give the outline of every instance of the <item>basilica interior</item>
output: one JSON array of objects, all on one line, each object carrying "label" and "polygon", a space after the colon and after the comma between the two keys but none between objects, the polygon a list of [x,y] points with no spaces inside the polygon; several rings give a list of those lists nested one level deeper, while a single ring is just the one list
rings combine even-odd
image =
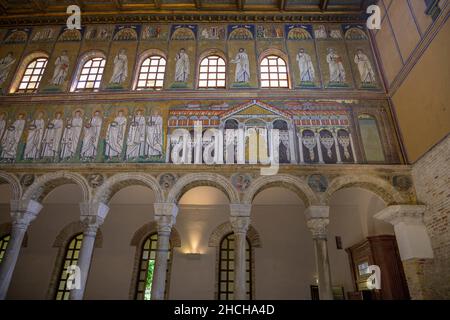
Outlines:
[{"label": "basilica interior", "polygon": [[166,0],[76,1],[75,8],[70,1],[2,0],[0,6],[0,300],[425,300],[450,299],[450,282],[444,279],[450,272],[450,96],[448,0],[311,0]]}]

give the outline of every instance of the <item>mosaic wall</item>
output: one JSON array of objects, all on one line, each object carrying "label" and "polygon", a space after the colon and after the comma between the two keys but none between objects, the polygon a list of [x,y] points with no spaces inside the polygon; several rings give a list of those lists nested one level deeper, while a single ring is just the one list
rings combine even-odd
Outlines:
[{"label": "mosaic wall", "polygon": [[[30,163],[139,162],[171,162],[175,151],[186,155],[186,163],[202,163],[202,158],[196,158],[193,154],[193,143],[187,144],[175,136],[176,130],[183,129],[193,135],[195,122],[202,123],[203,144],[201,149],[204,157],[212,145],[219,139],[223,143],[217,146],[219,163],[262,163],[253,158],[247,142],[251,132],[255,132],[264,143],[267,155],[274,152],[269,142],[272,130],[277,129],[281,135],[278,151],[280,163],[398,163],[398,146],[393,138],[392,125],[386,115],[386,104],[379,101],[335,101],[331,100],[311,101],[259,101],[255,100],[233,101],[195,101],[189,102],[165,101],[101,104],[94,103],[81,106],[71,104],[27,106],[9,106],[0,108],[0,162],[5,163]],[[235,146],[229,149],[223,141],[241,137],[245,142],[241,150]],[[216,129],[218,136],[205,138],[205,131],[208,127]],[[371,128],[367,122],[374,124]]]},{"label": "mosaic wall", "polygon": [[[198,70],[199,58],[211,53],[217,54],[223,57],[227,63],[227,89],[248,89],[260,87],[259,60],[267,53],[272,53],[280,56],[287,61],[291,89],[334,89],[381,90],[380,80],[365,27],[357,24],[290,24],[273,23],[269,24],[156,24],[134,25],[93,25],[85,26],[80,30],[69,30],[59,26],[21,28],[0,30],[2,37],[0,52],[0,87],[3,93],[8,93],[14,75],[25,58],[34,52],[43,52],[50,57],[39,89],[40,93],[68,92],[73,84],[79,61],[83,55],[92,51],[101,52],[107,60],[100,90],[132,90],[135,86],[135,78],[142,54],[150,51],[160,53],[167,58],[164,86],[164,90],[195,89]],[[120,67],[120,76],[116,73]]]}]

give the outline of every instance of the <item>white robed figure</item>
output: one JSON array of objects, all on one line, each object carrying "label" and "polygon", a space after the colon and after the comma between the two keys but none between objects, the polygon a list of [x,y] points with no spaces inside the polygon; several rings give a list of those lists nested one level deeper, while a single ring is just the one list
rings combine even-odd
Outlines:
[{"label": "white robed figure", "polygon": [[55,68],[51,83],[58,86],[63,84],[66,79],[68,73],[69,65],[69,57],[67,56],[67,52],[68,51],[64,50],[61,55],[56,59],[55,64]]},{"label": "white robed figure", "polygon": [[70,158],[74,156],[76,152],[83,124],[83,119],[81,116],[81,112],[77,110],[73,118],[69,121],[66,126],[64,132],[61,142],[61,158],[64,159]]},{"label": "white robed figure", "polygon": [[300,74],[300,81],[303,82],[314,82],[315,80],[315,70],[312,61],[311,56],[305,52],[306,51],[302,48],[297,55],[296,60],[297,60]]},{"label": "white robed figure", "polygon": [[243,48],[240,48],[239,51],[234,60],[232,60],[229,62],[236,64],[235,75],[235,82],[247,82],[251,79],[250,78],[249,59],[247,54]]},{"label": "white robed figure", "polygon": [[147,127],[147,141],[148,149],[147,156],[158,156],[162,155],[162,149],[163,145],[162,136],[162,117],[159,115],[153,115],[148,118]]},{"label": "white robed figure", "polygon": [[46,132],[45,132],[43,140],[42,157],[54,157],[58,155],[61,138],[63,131],[64,123],[61,117],[61,113],[57,112],[55,116],[57,117],[51,121],[47,126]]},{"label": "white robed figure", "polygon": [[132,159],[137,158],[145,155],[146,149],[146,138],[145,140],[146,132],[146,122],[145,118],[142,114],[142,110],[138,110],[136,114],[132,119],[129,130],[127,140],[127,144],[126,159]]},{"label": "white robed figure", "polygon": [[125,49],[121,49],[114,59],[114,65],[113,74],[111,78],[110,83],[115,84],[120,84],[124,83],[128,75],[128,60]]},{"label": "white robed figure", "polygon": [[25,125],[24,115],[19,113],[18,119],[16,119],[14,123],[8,126],[4,135],[1,142],[2,149],[1,156],[2,159],[13,160],[16,158],[17,150],[18,145],[24,129]]},{"label": "white robed figure", "polygon": [[342,58],[337,54],[333,48],[329,48],[328,53],[326,59],[327,63],[329,64],[330,82],[343,83],[346,81],[346,75],[344,67],[342,62]]},{"label": "white robed figure", "polygon": [[6,126],[6,121],[5,117],[6,117],[5,113],[0,113],[0,142],[1,140],[1,139],[5,130]]},{"label": "white robed figure", "polygon": [[45,122],[43,118],[43,113],[39,112],[36,119],[33,120],[28,127],[28,135],[24,155],[24,159],[38,159],[40,155],[41,146],[44,132]]},{"label": "white robed figure", "polygon": [[176,60],[175,81],[178,82],[186,82],[188,78],[190,70],[189,59],[188,55],[186,53],[184,48],[182,48],[176,56]]},{"label": "white robed figure", "polygon": [[0,59],[0,86],[7,78],[11,67],[15,62],[16,61],[14,58],[12,53],[10,51],[4,58]]},{"label": "white robed figure", "polygon": [[90,123],[85,124],[83,142],[81,152],[81,158],[84,160],[90,159],[94,159],[97,155],[98,145],[100,133],[102,125],[102,119],[99,111],[96,111],[94,115],[89,122]]},{"label": "white robed figure", "polygon": [[105,155],[110,158],[120,156],[123,149],[127,120],[125,116],[124,118],[123,111],[118,111],[117,117],[115,117],[114,121],[109,124],[106,137],[106,146]]},{"label": "white robed figure", "polygon": [[373,69],[370,60],[366,54],[360,49],[356,52],[354,60],[355,64],[357,64],[361,79],[362,83],[367,84],[374,83],[376,82],[374,70]]}]

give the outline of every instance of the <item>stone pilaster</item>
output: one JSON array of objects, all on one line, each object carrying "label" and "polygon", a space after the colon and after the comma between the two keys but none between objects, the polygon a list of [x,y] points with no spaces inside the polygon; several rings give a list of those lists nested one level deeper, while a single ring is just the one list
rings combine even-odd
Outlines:
[{"label": "stone pilaster", "polygon": [[71,291],[70,296],[70,300],[82,300],[83,298],[87,282],[88,275],[90,268],[95,241],[98,229],[103,223],[109,211],[109,207],[103,203],[99,202],[96,203],[86,202],[80,204],[81,217],[80,218],[84,228],[82,245],[79,253],[78,266],[81,273],[80,276],[80,288],[76,288]]},{"label": "stone pilaster", "polygon": [[2,262],[0,265],[0,300],[5,300],[7,293],[12,277],[17,261],[25,234],[31,222],[35,219],[42,208],[42,206],[39,202],[32,200],[11,200],[11,209],[12,227],[10,240],[5,252]]},{"label": "stone pilaster", "polygon": [[245,300],[247,296],[246,283],[246,268],[245,264],[246,260],[246,241],[247,233],[250,223],[250,219],[251,205],[245,204],[230,204],[230,220],[235,238],[234,259],[234,269],[235,273],[234,278],[234,300]]},{"label": "stone pilaster", "polygon": [[329,206],[311,206],[306,209],[305,213],[307,222],[307,226],[311,232],[313,237],[315,252],[319,291],[319,298],[322,300],[333,300],[332,285],[330,267],[327,244],[327,227],[329,223]]},{"label": "stone pilaster", "polygon": [[423,221],[423,217],[426,207],[422,205],[395,205],[387,207],[375,215],[374,218],[387,222],[393,225],[401,259],[403,264],[404,270],[410,293],[411,299],[423,299],[425,296],[423,278],[423,267],[426,262],[434,257],[430,239],[425,225]]},{"label": "stone pilaster", "polygon": [[157,223],[157,228],[158,236],[157,247],[158,249],[156,254],[151,293],[151,300],[163,300],[165,296],[166,272],[170,249],[170,236],[173,225],[176,223],[176,218],[178,211],[178,207],[173,203],[154,203],[155,213],[155,219]]}]

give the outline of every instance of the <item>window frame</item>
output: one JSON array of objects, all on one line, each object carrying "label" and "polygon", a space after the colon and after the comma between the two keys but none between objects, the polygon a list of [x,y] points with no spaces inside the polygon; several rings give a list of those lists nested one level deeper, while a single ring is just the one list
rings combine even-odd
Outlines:
[{"label": "window frame", "polygon": [[[270,51],[261,56],[259,63],[259,84],[261,89],[291,89],[291,83],[288,60],[286,56],[280,52],[274,52]],[[280,74],[285,74],[287,79],[280,79]],[[280,86],[280,81],[286,81],[286,86]],[[276,65],[271,65],[270,61],[276,59]],[[272,86],[272,81],[276,81],[278,84],[278,86]],[[273,72],[269,70],[273,67],[276,67],[277,71]],[[280,67],[285,67],[286,71],[281,73]],[[270,84],[267,86],[263,86],[263,81],[266,81]],[[271,75],[276,73],[277,77],[272,79]],[[263,74],[267,75],[267,79],[263,79]],[[284,64],[284,66],[279,64],[280,59]],[[262,64],[267,60],[267,66]],[[262,70],[267,67],[267,72]]]},{"label": "window frame", "polygon": [[[159,53],[151,53],[142,57],[137,67],[136,72],[136,76],[135,83],[133,87],[137,91],[160,91],[164,89],[165,82],[167,69],[167,60],[165,56]],[[145,80],[147,82],[154,80],[155,82],[155,86],[149,87],[147,86],[143,87],[139,87],[139,82],[144,80],[141,80],[141,74],[143,74],[142,70],[145,66],[142,65],[148,60],[151,60],[148,66],[149,70],[145,73],[147,76]],[[155,74],[155,79],[149,79],[148,75],[154,72],[150,72],[152,58],[156,58],[155,57],[159,58],[157,66],[156,65],[157,71],[153,73]],[[164,71],[160,73],[159,69],[161,66],[161,60],[164,60]],[[159,80],[162,81],[161,87],[157,87],[156,84]],[[158,79],[158,74],[163,74],[162,79]]]},{"label": "window frame", "polygon": [[[197,89],[204,90],[214,90],[227,89],[227,62],[223,55],[222,55],[217,52],[209,52],[206,54],[204,54],[200,57],[198,67],[198,73],[196,85]],[[210,64],[210,60],[217,60],[217,63],[214,65]],[[219,86],[216,84],[220,81],[223,81],[223,86]],[[210,81],[216,82],[214,86],[209,86]],[[219,66],[224,68],[223,72],[219,72]],[[199,83],[203,82],[203,81],[207,83],[204,87]],[[215,72],[208,69],[217,67]],[[208,70],[205,72],[201,69],[206,67]],[[207,64],[205,65],[202,63],[207,59]],[[219,65],[219,61],[223,61],[223,65]],[[202,79],[202,75],[206,75],[206,79]],[[214,75],[215,76],[210,79],[210,75]],[[219,78],[219,75],[223,75],[223,78]]]},{"label": "window frame", "polygon": [[[37,93],[41,83],[42,79],[47,67],[49,60],[45,57],[37,57],[27,64],[18,84],[18,86],[15,91],[16,94],[32,94]],[[30,84],[34,84],[34,88],[29,88]],[[43,63],[43,65],[37,67],[38,63]],[[30,78],[25,82],[25,77]],[[21,89],[22,85],[25,85],[25,88]],[[35,77],[38,78],[35,80],[31,80]],[[34,65],[31,67],[32,63]],[[38,73],[34,72],[38,71]]]},{"label": "window frame", "polygon": [[7,247],[11,239],[11,235],[9,232],[8,234],[4,234],[4,235],[0,237],[0,265],[2,261],[6,252]]},{"label": "window frame", "polygon": [[[67,261],[71,265],[78,264],[79,254],[80,253],[84,236],[82,232],[76,234],[71,237],[67,243],[63,252],[64,254],[60,263],[57,281],[56,280],[54,295],[53,300],[69,300],[70,296],[70,290],[67,289],[67,285],[66,281],[67,277],[67,273],[65,279],[63,279],[64,273],[66,273],[67,267],[65,266]],[[72,250],[71,246],[74,241],[73,252],[71,258],[67,258],[69,250]],[[58,294],[63,291],[62,299],[58,299]],[[60,289],[62,283],[65,283],[64,289]],[[78,257],[74,259],[75,252],[78,252]],[[80,248],[76,248],[78,243],[80,243]],[[81,239],[77,238],[81,237]]]},{"label": "window frame", "polygon": [[[81,56],[78,60],[76,70],[73,75],[70,88],[70,93],[79,92],[99,92],[102,88],[102,82],[104,78],[107,60],[106,55],[101,51],[90,51]],[[80,80],[81,75],[85,65],[90,61],[99,58],[104,59],[103,73],[99,81],[99,88],[78,88],[78,84]]]},{"label": "window frame", "polygon": [[[218,250],[218,266],[217,270],[218,274],[217,281],[218,284],[217,297],[218,300],[222,300],[222,295],[226,295],[225,301],[230,300],[232,294],[234,299],[234,287],[232,291],[229,290],[230,283],[234,283],[234,240],[228,239],[232,236],[234,239],[234,234],[235,233],[231,232],[222,237],[219,243]],[[250,240],[247,236],[246,241],[247,246],[246,249],[246,289],[248,283],[248,290],[246,290],[247,299],[252,300],[253,298],[253,269],[254,265],[253,248]],[[222,282],[226,284],[226,291],[223,291],[221,286]],[[224,269],[222,267],[222,262],[226,262],[228,268]],[[225,250],[227,258],[223,261],[223,250]],[[226,280],[223,281],[222,272],[226,272]],[[225,241],[227,242],[227,249],[222,248]],[[233,259],[230,259],[230,252],[233,252]],[[232,279],[230,279],[230,275],[231,271],[233,275]],[[231,246],[229,242],[233,242]],[[229,269],[231,265],[233,269]]]},{"label": "window frame", "polygon": [[[136,275],[134,287],[133,300],[145,300],[145,296],[147,273],[146,273],[144,278],[141,277],[141,272],[146,272],[142,267],[144,260],[143,256],[145,251],[148,251],[148,261],[153,259],[150,259],[152,252],[154,252],[155,260],[156,262],[156,255],[158,243],[158,233],[155,231],[147,234],[143,239],[140,244],[138,248],[138,258],[136,261]],[[169,256],[167,264],[166,275],[165,292],[164,294],[166,300],[169,294],[171,269],[173,258],[173,248],[172,241],[173,240],[169,239]],[[147,241],[150,241],[149,249],[144,248]],[[141,292],[139,284],[143,282],[145,284]],[[156,247],[152,251],[152,241],[154,241]],[[151,237],[155,237],[157,239],[152,240]],[[138,296],[142,293],[142,297]],[[148,266],[146,270],[148,273]],[[153,278],[152,283],[153,285]]]}]

